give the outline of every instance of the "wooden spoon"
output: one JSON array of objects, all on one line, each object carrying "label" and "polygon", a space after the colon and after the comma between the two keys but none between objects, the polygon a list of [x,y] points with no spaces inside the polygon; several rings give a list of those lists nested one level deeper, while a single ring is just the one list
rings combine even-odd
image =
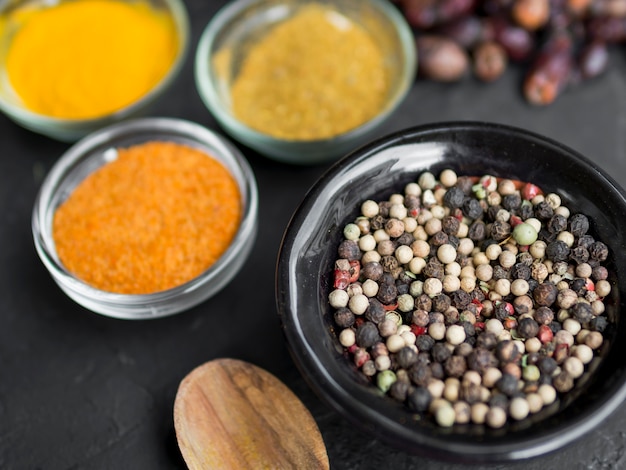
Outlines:
[{"label": "wooden spoon", "polygon": [[185,461],[190,470],[264,468],[280,469],[285,468],[329,469],[329,460],[321,434],[314,419],[303,404],[288,387],[267,371],[248,363],[233,359],[218,359],[207,362],[192,371],[181,381],[174,404],[174,423],[178,444]]}]

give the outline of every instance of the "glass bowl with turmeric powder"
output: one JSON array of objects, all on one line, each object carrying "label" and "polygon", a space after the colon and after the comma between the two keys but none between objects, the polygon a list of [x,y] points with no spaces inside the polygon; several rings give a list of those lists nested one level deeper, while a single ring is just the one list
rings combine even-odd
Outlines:
[{"label": "glass bowl with turmeric powder", "polygon": [[140,0],[129,2],[122,0],[62,0],[51,2],[43,0],[10,0],[0,5],[0,110],[18,124],[33,131],[62,141],[73,142],[98,129],[121,120],[146,114],[153,103],[172,83],[179,73],[189,48],[189,23],[187,11],[182,0]]},{"label": "glass bowl with turmeric powder", "polygon": [[195,76],[197,88],[202,100],[224,130],[243,144],[272,159],[295,164],[316,164],[334,160],[372,138],[381,124],[394,112],[410,89],[415,76],[417,58],[411,30],[395,5],[385,0],[287,0],[236,0],[219,11],[207,25],[200,39],[195,55]]},{"label": "glass bowl with turmeric powder", "polygon": [[41,187],[33,209],[32,226],[35,247],[43,263],[62,290],[71,298],[89,310],[108,316],[127,319],[146,319],[166,316],[186,310],[208,299],[224,287],[243,266],[253,246],[257,230],[258,194],[254,175],[245,158],[229,140],[196,123],[174,118],[142,118],[114,124],[89,135],[72,146],[51,169]]}]

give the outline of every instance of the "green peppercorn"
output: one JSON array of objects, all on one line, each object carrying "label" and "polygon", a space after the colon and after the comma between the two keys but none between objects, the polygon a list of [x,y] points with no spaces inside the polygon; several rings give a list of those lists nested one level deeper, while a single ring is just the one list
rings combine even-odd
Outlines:
[{"label": "green peppercorn", "polygon": [[396,375],[393,371],[388,369],[389,370],[384,370],[379,372],[376,377],[377,381],[377,385],[379,389],[385,393],[389,390],[393,383],[397,380]]},{"label": "green peppercorn", "polygon": [[513,230],[512,235],[515,241],[520,245],[530,245],[534,243],[538,238],[538,234],[534,227],[528,223],[524,222],[515,226]]}]

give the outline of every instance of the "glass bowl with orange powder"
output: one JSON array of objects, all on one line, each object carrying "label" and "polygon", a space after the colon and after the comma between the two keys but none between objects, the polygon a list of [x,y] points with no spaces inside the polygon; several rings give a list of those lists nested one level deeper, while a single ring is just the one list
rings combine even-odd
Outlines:
[{"label": "glass bowl with orange powder", "polygon": [[227,133],[244,144],[275,160],[296,164],[316,164],[334,160],[374,137],[383,122],[393,114],[411,88],[417,67],[417,60],[413,36],[409,27],[395,5],[386,0],[236,0],[223,7],[207,25],[199,41],[195,57],[195,80],[201,99]]},{"label": "glass bowl with orange powder", "polygon": [[50,171],[42,185],[33,210],[32,227],[35,246],[42,261],[62,290],[77,303],[97,313],[123,319],[147,319],[175,314],[203,302],[223,288],[243,266],[253,246],[257,230],[258,194],[254,175],[244,156],[225,138],[195,123],[175,118],[142,118],[112,125],[89,135],[67,150]]},{"label": "glass bowl with orange powder", "polygon": [[179,73],[189,47],[189,22],[186,9],[182,0],[62,0],[51,2],[44,0],[8,0],[0,5],[0,110],[23,127],[59,140],[73,142],[98,129],[124,119],[143,115],[172,83]]}]

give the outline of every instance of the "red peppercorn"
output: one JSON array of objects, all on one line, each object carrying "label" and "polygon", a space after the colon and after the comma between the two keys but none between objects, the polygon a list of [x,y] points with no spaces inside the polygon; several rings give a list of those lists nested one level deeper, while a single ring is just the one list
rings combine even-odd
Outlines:
[{"label": "red peppercorn", "polygon": [[334,281],[333,285],[335,289],[346,289],[350,283],[350,275],[349,271],[335,269],[334,274]]},{"label": "red peppercorn", "polygon": [[410,326],[411,332],[417,336],[423,335],[427,332],[427,328],[423,326],[419,326],[414,324]]},{"label": "red peppercorn", "polygon": [[355,282],[359,279],[360,273],[360,262],[357,260],[351,260],[350,263],[351,270],[350,270],[349,274],[351,273],[350,277],[349,278],[349,283],[351,283]]},{"label": "red peppercorn", "polygon": [[527,200],[531,200],[536,196],[542,193],[539,187],[531,183],[528,183],[523,187],[522,192],[522,197]]},{"label": "red peppercorn", "polygon": [[548,325],[541,325],[538,330],[537,337],[540,340],[542,344],[546,344],[552,341],[554,335],[551,329]]}]

